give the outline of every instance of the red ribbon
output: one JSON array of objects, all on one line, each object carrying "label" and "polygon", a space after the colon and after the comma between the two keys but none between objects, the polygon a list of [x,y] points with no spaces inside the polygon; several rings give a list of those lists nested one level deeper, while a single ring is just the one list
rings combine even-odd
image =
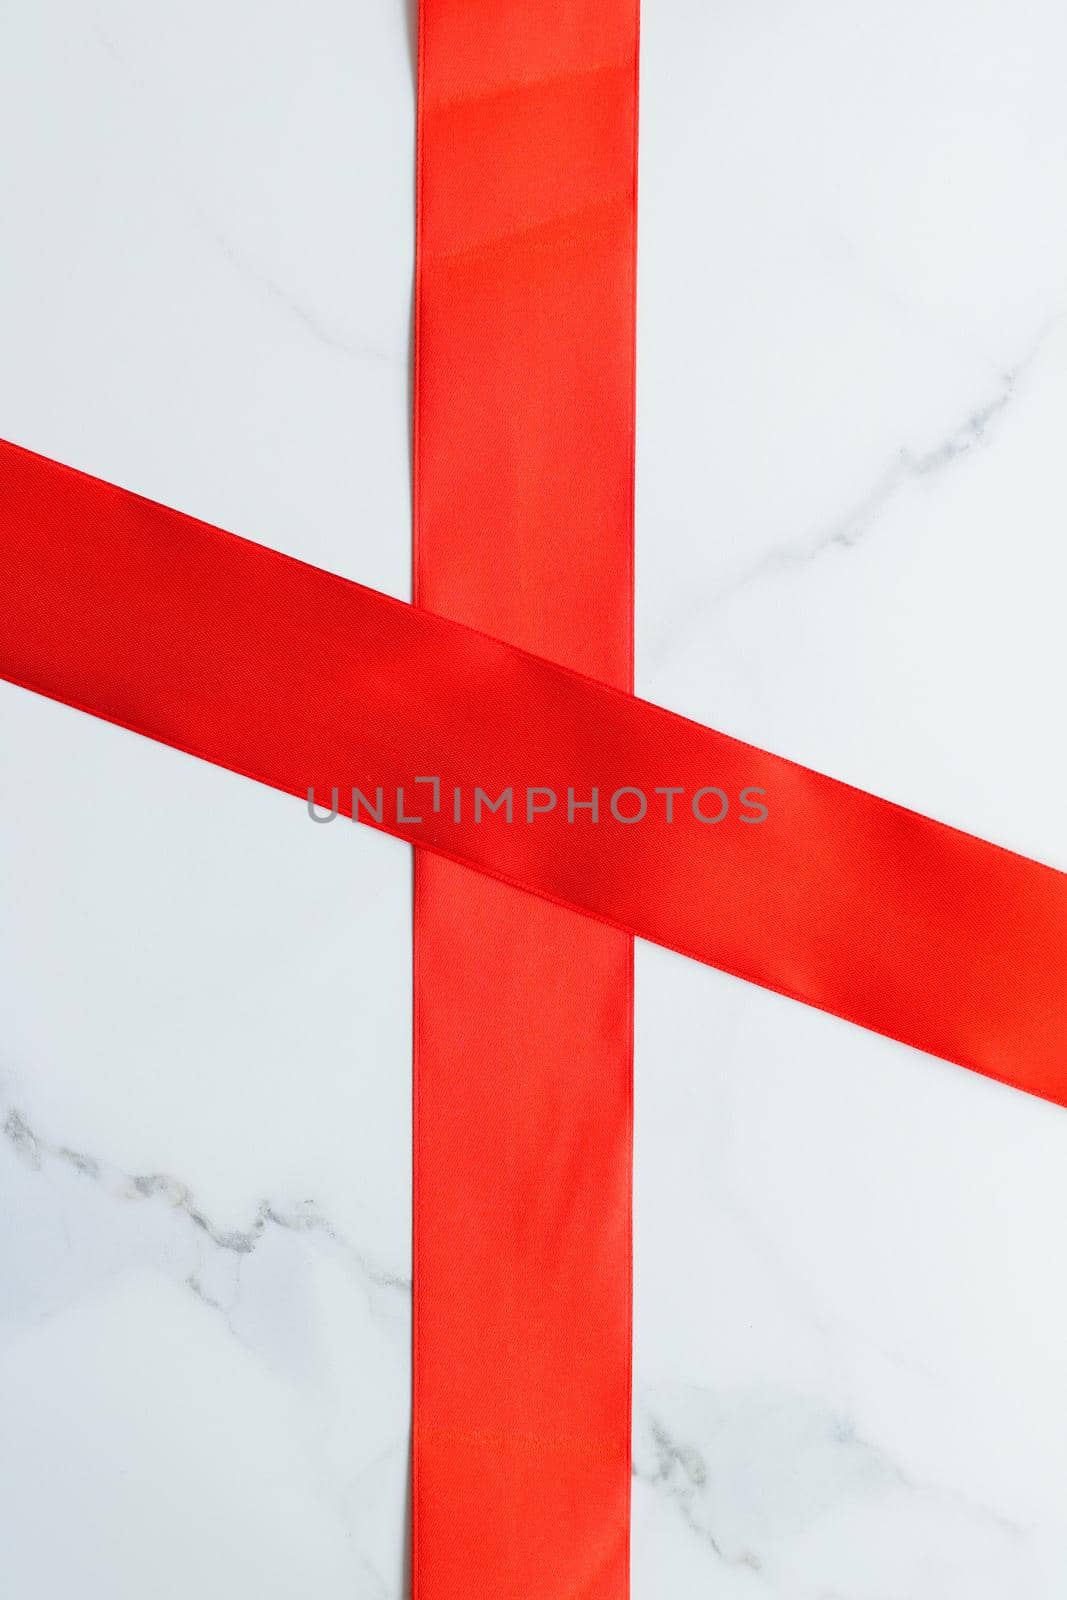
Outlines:
[{"label": "red ribbon", "polygon": [[628,1580],[631,937],[633,933],[1044,1097],[1067,1105],[1067,876],[666,712],[630,695],[633,285],[636,19],[630,0],[576,0],[551,15],[520,0],[424,0],[421,7],[416,414],[416,608],[403,604],[3,443],[0,447],[0,675],[288,792],[316,799],[417,844],[414,1583],[423,1600],[624,1600]]},{"label": "red ribbon", "polygon": [[[632,939],[421,850],[415,860],[413,1590],[429,1599],[626,1600],[629,1565]],[[415,395],[415,601],[625,690],[631,687],[634,299],[637,21],[636,0],[576,0],[550,8],[523,0],[421,0],[420,22]]]},{"label": "red ribbon", "polygon": [[351,812],[350,786],[415,794],[414,777],[439,775],[444,796],[544,787],[586,798],[595,784],[607,797],[621,787],[721,788],[731,798],[748,786],[765,789],[768,819],[746,827],[735,812],[718,824],[697,821],[690,804],[652,806],[641,824],[568,820],[564,804],[524,822],[443,807],[417,824],[360,813],[360,820],[552,901],[1063,1105],[1067,1099],[1067,875],[731,738],[486,635],[259,546],[8,444],[0,444],[0,586],[6,598],[0,643],[0,676],[297,795],[340,788],[343,811]]}]

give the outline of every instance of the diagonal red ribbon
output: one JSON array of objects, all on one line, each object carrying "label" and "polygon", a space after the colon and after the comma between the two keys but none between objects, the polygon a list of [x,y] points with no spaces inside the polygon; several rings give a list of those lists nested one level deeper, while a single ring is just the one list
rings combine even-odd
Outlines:
[{"label": "diagonal red ribbon", "polygon": [[[733,739],[478,632],[251,543],[8,444],[0,446],[0,588],[6,598],[0,640],[0,676],[301,797],[338,786],[347,812],[350,787],[414,795],[413,778],[439,776],[443,809],[406,824],[392,811],[360,819],[559,904],[1058,1103],[1067,1104],[1067,875]],[[700,822],[680,800],[669,823],[659,802],[639,824],[567,818],[566,803],[526,820],[448,809],[454,787],[469,799],[477,785],[495,799],[507,786],[610,796],[621,787],[682,790],[764,788],[768,820],[745,826],[735,808],[720,824]]]}]

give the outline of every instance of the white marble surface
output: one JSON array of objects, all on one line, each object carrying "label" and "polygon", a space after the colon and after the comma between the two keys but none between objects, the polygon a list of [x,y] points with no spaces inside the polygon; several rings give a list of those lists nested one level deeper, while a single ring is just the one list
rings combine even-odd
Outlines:
[{"label": "white marble surface", "polygon": [[[0,684],[0,1216],[0,1505],[4,1591],[23,1599],[388,1600],[403,1593],[408,1411],[409,863],[406,846],[362,830],[315,829],[287,798]],[[638,493],[638,673],[644,695],[1066,868],[1063,417],[1067,414],[1067,20],[1056,0],[809,0],[804,4],[649,0],[644,11]],[[645,945],[638,950],[635,1600],[1060,1600],[1067,1591],[1066,1113]],[[404,0],[0,0],[0,435],[406,597],[413,80]]]}]

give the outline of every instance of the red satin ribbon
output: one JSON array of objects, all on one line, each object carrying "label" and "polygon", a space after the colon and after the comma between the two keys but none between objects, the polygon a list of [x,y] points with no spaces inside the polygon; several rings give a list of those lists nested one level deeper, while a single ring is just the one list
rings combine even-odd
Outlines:
[{"label": "red satin ribbon", "polygon": [[[422,850],[415,861],[413,1589],[427,1600],[626,1600],[629,1554],[632,938]],[[552,8],[522,0],[421,0],[420,17],[415,400],[415,601],[626,690],[631,686],[634,295],[637,24],[636,0],[575,0]]]},{"label": "red satin ribbon", "polygon": [[[624,1600],[628,1584],[632,933],[1067,1105],[1067,876],[665,712],[622,692],[631,686],[633,355],[637,17],[631,0],[577,0],[549,13],[522,0],[420,0],[415,609],[20,450],[0,443],[0,675],[299,796],[366,796],[360,819],[426,847],[416,854],[414,1589],[420,1600]],[[475,814],[475,790],[512,807]]]},{"label": "red satin ribbon", "polygon": [[[0,443],[0,589],[5,599],[0,642],[0,676],[302,797],[346,788],[406,787],[410,815],[415,776],[440,775],[445,804],[418,824],[400,823],[391,811],[371,824],[543,897],[1063,1105],[1067,1097],[1067,875],[721,734],[493,638],[312,567],[9,445]],[[765,788],[769,818],[759,825],[701,823],[680,803],[670,824],[657,804],[640,824],[567,822],[565,805],[526,821],[450,812],[446,797],[481,786],[495,798],[507,785],[611,794],[620,787],[718,786],[732,796],[748,785]]]}]

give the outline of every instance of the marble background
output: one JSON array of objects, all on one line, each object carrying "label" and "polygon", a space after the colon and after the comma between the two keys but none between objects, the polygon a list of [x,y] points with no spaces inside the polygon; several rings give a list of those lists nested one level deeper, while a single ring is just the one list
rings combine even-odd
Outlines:
[{"label": "marble background", "polygon": [[[4,1591],[19,1599],[390,1600],[404,1593],[409,1333],[409,860],[406,846],[365,830],[313,828],[290,799],[0,684],[0,1217],[0,1510]],[[1067,413],[1067,17],[1056,0],[647,0],[643,24],[638,499],[638,689],[672,708],[1066,868],[1064,417]],[[1067,1114],[647,945],[637,949],[635,1600],[1058,1600],[1067,1593]],[[409,579],[408,423],[413,173],[411,18],[398,0],[0,0],[0,435],[406,598]]]}]

